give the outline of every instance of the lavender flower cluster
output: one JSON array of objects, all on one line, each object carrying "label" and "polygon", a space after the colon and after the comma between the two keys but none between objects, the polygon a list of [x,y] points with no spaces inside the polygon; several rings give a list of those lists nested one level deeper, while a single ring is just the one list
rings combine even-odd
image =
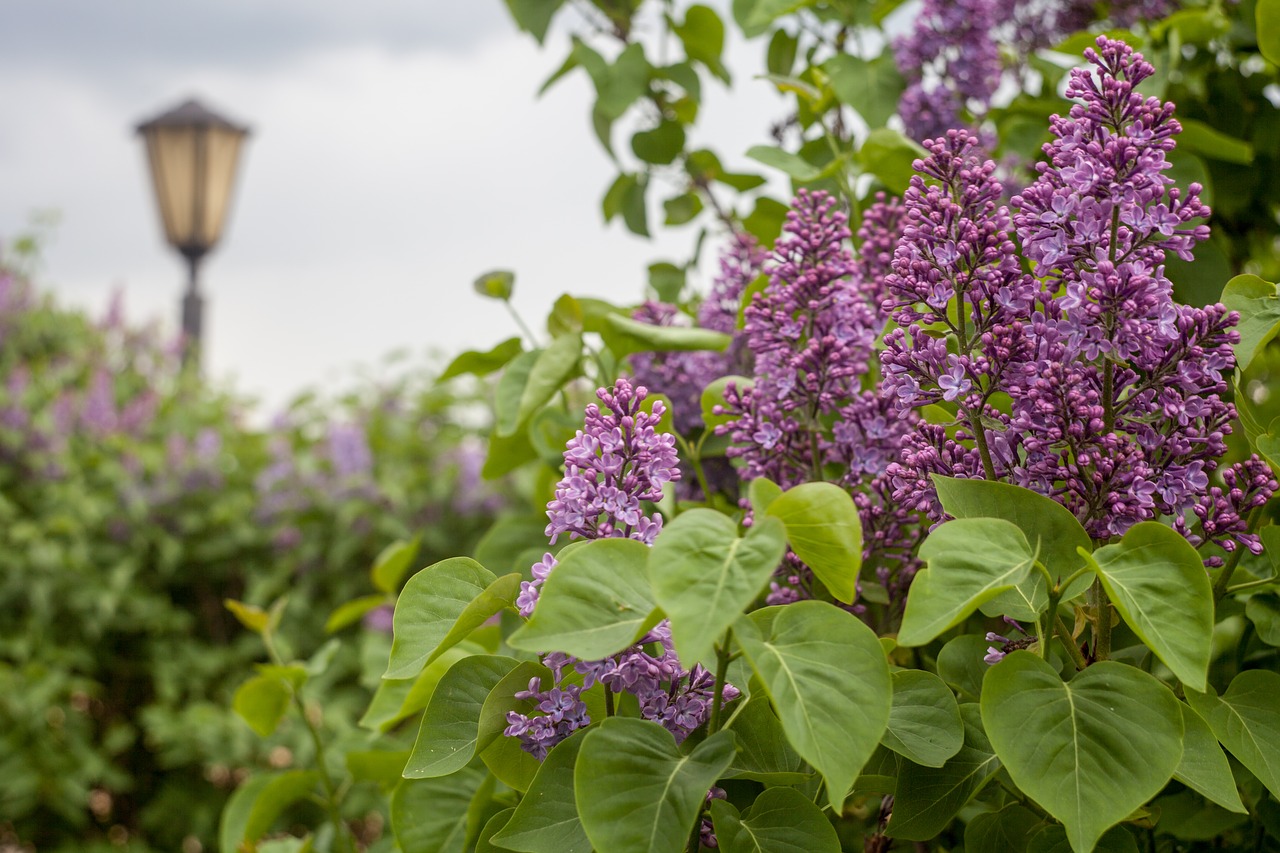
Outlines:
[{"label": "lavender flower cluster", "polygon": [[[641,408],[648,391],[622,378],[612,387],[597,390],[600,403],[587,406],[584,425],[568,443],[564,455],[566,472],[546,510],[549,520],[546,531],[552,542],[564,532],[574,539],[624,537],[651,544],[662,528],[660,513],[645,514],[642,502],[661,499],[663,485],[681,478],[672,435],[655,431],[665,409],[657,400],[649,413]],[[601,661],[581,661],[559,652],[546,655],[542,661],[552,670],[554,683],[546,688],[538,678],[516,697],[535,701],[532,713],[508,712],[505,734],[519,739],[522,749],[540,759],[568,735],[590,723],[589,711],[580,694],[598,683],[612,694],[625,692],[636,696],[642,718],[661,724],[681,742],[708,718],[714,694],[715,677],[699,665],[685,670],[674,653],[669,624],[664,620],[632,647]],[[542,584],[557,565],[550,552],[532,568],[533,580],[524,582],[516,603],[523,617],[534,613]],[[740,692],[727,683],[720,688],[725,702],[736,698]],[[581,683],[569,683],[569,672],[581,677]]]},{"label": "lavender flower cluster", "polygon": [[[1232,499],[1210,497],[1209,482],[1235,410],[1224,399],[1238,316],[1217,305],[1202,309],[1175,304],[1163,264],[1167,251],[1189,260],[1193,246],[1209,235],[1196,183],[1182,193],[1164,173],[1179,128],[1171,106],[1134,90],[1154,69],[1122,42],[1102,38],[1084,53],[1092,68],[1072,71],[1066,94],[1079,100],[1067,117],[1055,116],[1037,181],[1012,200],[1013,212],[999,202],[1003,191],[972,134],[956,129],[931,142],[905,199],[907,223],[893,261],[884,305],[900,328],[885,337],[884,380],[902,405],[952,404],[958,428],[927,425],[907,436],[900,461],[890,466],[894,498],[942,519],[929,474],[1004,479],[1051,496],[1075,513],[1092,537],[1105,540],[1159,514],[1223,520],[1209,539],[1239,528]],[[1037,277],[1022,271],[1014,235]],[[1259,478],[1254,465],[1238,475],[1250,484]],[[1263,483],[1246,503],[1271,496]]]},{"label": "lavender flower cluster", "polygon": [[[795,201],[769,267],[769,285],[745,310],[744,338],[754,360],[754,386],[728,389],[724,411],[735,418],[718,429],[734,441],[728,453],[741,461],[740,475],[747,480],[766,476],[785,489],[812,480],[831,480],[850,490],[863,518],[865,557],[885,586],[904,589],[913,571],[914,520],[911,511],[893,503],[884,473],[917,421],[913,413],[900,413],[893,398],[870,385],[875,343],[885,323],[879,308],[885,270],[898,237],[902,208],[880,197],[868,210],[859,232],[863,252],[855,259],[847,244],[851,236],[846,217],[827,193],[801,191]],[[810,597],[810,572],[794,555],[787,556],[767,601],[774,605]]]},{"label": "lavender flower cluster", "polygon": [[1141,20],[1157,20],[1168,14],[1174,5],[1168,0],[1116,0],[1102,5],[1091,0],[924,0],[911,31],[893,41],[894,58],[907,83],[898,105],[908,135],[922,142],[966,125],[963,113],[980,123],[1000,85],[1002,77],[1001,47],[1006,47],[1016,63],[1021,63],[1036,50],[1051,47],[1071,34],[1085,29],[1095,20],[1106,20],[1113,27],[1128,27]]}]

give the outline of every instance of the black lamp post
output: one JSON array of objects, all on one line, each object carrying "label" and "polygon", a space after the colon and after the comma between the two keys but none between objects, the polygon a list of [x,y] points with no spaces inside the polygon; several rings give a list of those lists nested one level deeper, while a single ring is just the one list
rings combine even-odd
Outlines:
[{"label": "black lamp post", "polygon": [[202,259],[219,241],[228,211],[242,143],[248,134],[248,128],[237,125],[207,109],[195,100],[187,101],[136,127],[144,139],[153,185],[167,242],[186,258],[189,268],[189,281],[182,301],[183,363],[199,365],[203,299],[199,289],[199,266]]}]

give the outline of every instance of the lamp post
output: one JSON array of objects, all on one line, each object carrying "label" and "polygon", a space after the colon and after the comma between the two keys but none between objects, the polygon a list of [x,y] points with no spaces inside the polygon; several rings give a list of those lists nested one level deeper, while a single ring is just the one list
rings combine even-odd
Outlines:
[{"label": "lamp post", "polygon": [[242,143],[250,131],[214,113],[192,98],[135,128],[144,139],[151,177],[166,239],[187,261],[190,275],[182,301],[181,319],[184,338],[183,364],[198,366],[201,341],[203,298],[199,289],[199,269],[201,260],[219,242],[228,210]]}]

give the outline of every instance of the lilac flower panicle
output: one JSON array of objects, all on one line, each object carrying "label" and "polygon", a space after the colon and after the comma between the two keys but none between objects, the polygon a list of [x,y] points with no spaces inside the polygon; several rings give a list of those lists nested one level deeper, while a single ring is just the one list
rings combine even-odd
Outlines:
[{"label": "lilac flower panicle", "polygon": [[[598,389],[599,404],[587,406],[584,426],[567,445],[564,455],[566,471],[548,508],[547,534],[553,542],[562,532],[581,539],[624,537],[651,544],[661,528],[661,515],[644,513],[641,502],[660,500],[663,484],[680,479],[673,435],[655,432],[664,411],[659,400],[648,414],[640,407],[648,392],[622,378],[611,389]],[[554,683],[545,689],[538,678],[515,697],[534,703],[529,713],[508,712],[505,735],[519,739],[522,749],[540,759],[572,732],[591,723],[581,692],[598,684],[611,693],[628,692],[637,698],[642,718],[661,724],[680,742],[707,720],[714,697],[715,677],[699,665],[685,670],[674,652],[669,622],[663,620],[635,645],[611,657],[596,661],[580,661],[557,651],[543,656],[543,663],[552,670]],[[515,604],[523,617],[535,613],[541,587],[556,566],[556,558],[549,552],[532,568],[532,581],[523,582]],[[730,684],[721,685],[722,701],[733,701],[741,693]],[[581,685],[563,682],[569,669],[581,676]]]},{"label": "lilac flower panicle", "polygon": [[[943,518],[929,475],[1001,478],[1050,496],[1072,511],[1095,539],[1108,539],[1155,515],[1223,517],[1234,527],[1227,504],[1205,505],[1209,480],[1223,451],[1235,409],[1224,400],[1238,316],[1219,305],[1197,308],[1175,304],[1163,264],[1168,251],[1189,260],[1193,246],[1208,235],[1198,184],[1181,190],[1164,174],[1178,129],[1171,105],[1133,91],[1153,68],[1125,44],[1102,37],[1085,55],[1091,67],[1072,71],[1066,94],[1078,100],[1067,117],[1055,116],[1037,180],[1012,200],[1013,214],[998,203],[1000,188],[970,133],[955,130],[925,144],[931,156],[920,163],[905,200],[907,223],[886,284],[885,307],[901,327],[886,336],[882,364],[886,381],[903,407],[946,402],[958,407],[961,426],[952,436],[940,427],[923,427],[907,437],[901,458],[889,468],[895,499]],[[1035,280],[1021,271],[1012,235],[1035,266]],[[998,392],[1012,401],[1006,412],[989,404]],[[928,329],[946,328],[946,338]]]}]

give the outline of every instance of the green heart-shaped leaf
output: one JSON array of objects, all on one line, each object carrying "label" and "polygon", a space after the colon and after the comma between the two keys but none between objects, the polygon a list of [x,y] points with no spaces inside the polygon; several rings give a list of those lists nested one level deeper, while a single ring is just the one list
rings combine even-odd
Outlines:
[{"label": "green heart-shaped leaf", "polygon": [[1225,694],[1220,697],[1212,694],[1188,693],[1189,704],[1207,723],[1219,741],[1251,772],[1265,785],[1272,795],[1280,799],[1280,706],[1276,703],[1280,693],[1280,674],[1267,670],[1246,670],[1234,678]]},{"label": "green heart-shaped leaf", "polygon": [[540,653],[561,651],[583,660],[599,660],[622,650],[636,642],[657,620],[651,617],[656,607],[648,577],[649,547],[633,539],[610,538],[577,544],[565,553],[542,587],[537,605],[530,620],[507,639],[511,647]]},{"label": "green heart-shaped leaf", "polygon": [[726,853],[840,853],[842,848],[836,831],[821,809],[796,789],[776,786],[761,793],[745,814],[740,815],[735,807],[724,800],[716,799],[711,802],[711,812],[720,850]]},{"label": "green heart-shaped leaf", "polygon": [[1212,588],[1200,557],[1187,540],[1165,525],[1154,522],[1142,522],[1130,528],[1119,543],[1103,547],[1093,554],[1094,568],[1117,611],[1138,637],[1163,661],[1184,684],[1196,691],[1204,691],[1211,653],[1214,616]]},{"label": "green heart-shaped leaf", "polygon": [[1018,787],[1063,824],[1075,853],[1088,853],[1103,834],[1160,791],[1172,776],[1182,757],[1183,720],[1177,699],[1159,680],[1134,667],[1110,661],[1093,664],[1066,684],[1048,663],[1027,651],[1016,651],[991,668],[984,679],[981,707],[983,724],[996,752]]},{"label": "green heart-shaped leaf", "polygon": [[574,771],[574,791],[582,826],[595,849],[621,853],[643,853],[682,850],[709,789],[731,762],[735,751],[733,734],[727,731],[718,732],[696,746],[689,754],[682,754],[670,732],[655,723],[632,718],[611,717],[586,734]]},{"label": "green heart-shaped leaf", "polygon": [[[393,620],[393,643],[387,670],[383,677],[389,679],[415,678],[432,658],[443,651],[442,644],[468,609],[496,579],[492,573],[471,558],[459,557],[442,561],[420,571],[410,578],[397,600]],[[502,607],[498,606],[472,627],[476,627]]]},{"label": "green heart-shaped leaf", "polygon": [[468,764],[476,752],[481,712],[491,692],[505,676],[520,664],[516,659],[497,655],[474,655],[455,663],[439,682],[423,715],[417,740],[402,774],[407,778],[441,777],[456,772]]},{"label": "green heart-shaped leaf", "polygon": [[882,741],[886,747],[916,763],[931,767],[941,767],[963,746],[964,730],[958,706],[950,688],[935,674],[917,670],[904,670],[892,674],[893,692],[892,707],[887,730]]},{"label": "green heart-shaped leaf", "polygon": [[1036,556],[1022,531],[1010,522],[992,517],[950,520],[936,528],[920,546],[919,555],[928,565],[913,580],[898,637],[899,646],[918,646],[929,642],[943,632],[958,624],[984,602],[1020,584],[1032,570]]},{"label": "green heart-shaped leaf", "polygon": [[739,539],[736,523],[723,514],[709,509],[693,509],[682,513],[662,530],[650,551],[648,568],[656,601],[671,621],[672,637],[679,658],[685,667],[711,660],[716,642],[765,587],[786,551],[784,526],[774,518],[761,518]]},{"label": "green heart-shaped leaf", "polygon": [[579,730],[551,750],[507,824],[492,837],[492,842],[505,848],[523,853],[588,853],[591,847],[578,816],[574,791],[574,768],[587,730]]},{"label": "green heart-shaped leaf", "polygon": [[1248,813],[1242,802],[1229,763],[1211,729],[1195,710],[1184,703],[1181,707],[1184,721],[1183,757],[1173,777],[1215,803],[1233,812]]},{"label": "green heart-shaped leaf", "polygon": [[812,482],[788,489],[768,504],[767,514],[782,521],[786,527],[786,537],[793,550],[838,601],[851,604],[857,595],[857,583],[862,561],[862,523],[857,509],[849,493],[832,483]]},{"label": "green heart-shaped leaf", "polygon": [[839,813],[849,789],[882,737],[889,721],[892,693],[887,661],[878,639],[872,630],[851,614],[825,602],[802,601],[788,606],[768,608],[738,620],[733,632],[775,706],[787,738],[804,759],[825,777],[830,805]]}]

